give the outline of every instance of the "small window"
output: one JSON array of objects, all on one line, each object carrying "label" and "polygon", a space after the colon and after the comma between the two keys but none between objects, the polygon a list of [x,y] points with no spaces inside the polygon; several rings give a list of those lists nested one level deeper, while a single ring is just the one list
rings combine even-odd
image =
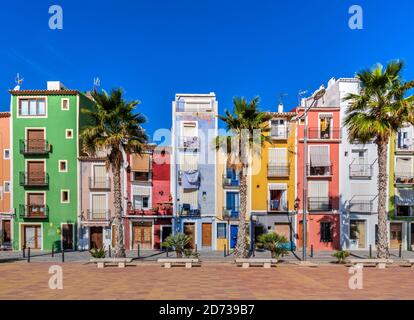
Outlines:
[{"label": "small window", "polygon": [[328,242],[332,242],[332,224],[329,222],[321,222],[320,225],[320,241],[323,242],[327,243]]},{"label": "small window", "polygon": [[73,130],[71,129],[66,129],[66,139],[73,139]]},{"label": "small window", "polygon": [[411,215],[411,208],[408,206],[397,206],[396,211],[396,216],[401,217],[410,217]]},{"label": "small window", "polygon": [[4,184],[4,192],[6,193],[10,193],[11,185],[10,181],[5,181]]},{"label": "small window", "polygon": [[70,190],[61,190],[61,203],[68,203],[70,202],[69,191]]},{"label": "small window", "polygon": [[59,172],[66,172],[68,171],[67,160],[60,160],[59,163]]},{"label": "small window", "polygon": [[4,159],[6,160],[10,159],[10,149],[4,149]]},{"label": "small window", "polygon": [[218,223],[217,226],[217,239],[226,239],[226,224],[224,223]]},{"label": "small window", "polygon": [[61,110],[65,111],[69,110],[69,99],[65,98],[64,97],[61,101]]}]

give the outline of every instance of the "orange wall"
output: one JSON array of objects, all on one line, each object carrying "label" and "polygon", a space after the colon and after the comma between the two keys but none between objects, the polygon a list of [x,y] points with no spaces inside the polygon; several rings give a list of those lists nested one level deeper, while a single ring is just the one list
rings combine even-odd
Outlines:
[{"label": "orange wall", "polygon": [[[10,149],[10,117],[6,117],[2,114],[0,114],[0,148],[1,152],[0,157],[0,186],[4,187],[4,181],[11,181],[10,174],[10,170],[11,160],[4,160],[4,149]],[[4,188],[3,189],[3,196],[1,201],[0,199],[0,213],[10,213],[10,199],[11,193],[4,193]]]}]

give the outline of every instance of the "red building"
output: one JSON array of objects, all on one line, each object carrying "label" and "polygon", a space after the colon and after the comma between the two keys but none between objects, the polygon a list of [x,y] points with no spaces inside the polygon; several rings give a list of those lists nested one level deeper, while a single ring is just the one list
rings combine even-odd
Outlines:
[{"label": "red building", "polygon": [[132,154],[129,157],[129,166],[127,170],[127,193],[128,199],[127,210],[127,214],[124,220],[125,236],[126,249],[137,249],[139,243],[141,249],[160,249],[160,245],[165,238],[172,233],[172,210],[170,186],[170,149],[166,147],[161,147],[149,146],[142,155]]},{"label": "red building", "polygon": [[297,217],[297,245],[300,249],[303,245],[303,170],[306,169],[307,192],[307,248],[313,246],[314,250],[335,250],[340,248],[340,214],[339,207],[340,203],[339,180],[339,160],[341,140],[340,106],[329,106],[329,97],[325,97],[315,103],[306,116],[307,125],[306,168],[303,162],[304,152],[304,129],[305,121],[301,116],[305,110],[304,106],[309,107],[314,99],[304,99],[301,107],[296,108],[298,117],[297,136],[297,192],[299,203],[299,213]]}]

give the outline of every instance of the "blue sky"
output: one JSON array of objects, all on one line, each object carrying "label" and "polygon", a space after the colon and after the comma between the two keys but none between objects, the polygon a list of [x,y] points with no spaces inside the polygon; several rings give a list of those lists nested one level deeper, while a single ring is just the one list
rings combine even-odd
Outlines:
[{"label": "blue sky", "polygon": [[[276,110],[280,92],[289,94],[283,99],[287,110],[297,105],[299,89],[313,91],[332,77],[351,77],[359,70],[380,62],[385,63],[392,59],[400,58],[406,61],[405,79],[414,79],[414,53],[412,16],[414,11],[414,3],[410,1],[373,0],[369,1],[325,0],[305,1],[253,0],[130,0],[105,1],[91,0],[57,0],[53,1],[33,0],[29,1],[3,1],[0,16],[0,110],[9,110],[8,90],[14,87],[14,78],[18,71],[24,78],[23,89],[46,89],[46,80],[60,80],[69,88],[84,91],[92,89],[94,77],[100,77],[102,88],[108,89],[120,86],[124,88],[128,99],[139,99],[142,103],[138,109],[148,117],[146,128],[150,134],[157,128],[171,128],[171,103],[176,93],[207,93],[213,91],[217,94],[220,112],[232,106],[232,96],[260,96],[263,110]],[[352,30],[348,28],[348,8],[355,3],[364,8],[364,30]],[[63,8],[63,30],[48,29],[49,5],[58,4]]]}]

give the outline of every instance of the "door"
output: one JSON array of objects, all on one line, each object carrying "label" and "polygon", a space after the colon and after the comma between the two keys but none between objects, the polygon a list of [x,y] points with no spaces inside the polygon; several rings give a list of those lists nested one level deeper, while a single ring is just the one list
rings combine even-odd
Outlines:
[{"label": "door", "polygon": [[239,204],[240,202],[239,197],[239,193],[237,192],[227,192],[226,195],[226,210],[230,213],[230,217],[233,218],[238,218],[239,214]]},{"label": "door", "polygon": [[291,240],[291,233],[290,224],[288,223],[275,223],[275,233],[277,233],[279,235],[284,236],[287,240],[289,243]]},{"label": "door", "polygon": [[11,221],[9,220],[3,220],[2,223],[2,239],[4,244],[10,244],[11,242]]},{"label": "door", "polygon": [[74,249],[73,244],[73,224],[63,224],[62,227],[62,245],[64,250],[72,250]]},{"label": "door", "polygon": [[193,249],[195,249],[195,224],[193,223],[184,223],[184,232],[186,235],[190,237],[190,241],[188,245],[188,248]]},{"label": "door", "polygon": [[166,238],[172,234],[172,227],[170,226],[162,226],[161,237],[161,243],[165,242]]},{"label": "door", "polygon": [[366,232],[365,221],[361,220],[350,220],[350,240],[353,240],[357,242],[358,248],[362,249],[365,248],[366,244]]},{"label": "door", "polygon": [[211,247],[212,243],[212,224],[210,223],[203,223],[202,226],[202,246],[205,247]]},{"label": "door", "polygon": [[94,165],[93,168],[93,180],[92,187],[94,188],[101,189],[105,189],[107,186],[107,181],[106,177],[107,175],[107,171],[105,165]]},{"label": "door", "polygon": [[[303,246],[303,221],[300,221],[298,227],[298,247],[302,248]],[[309,242],[308,230],[306,234],[307,242]]]},{"label": "door", "polygon": [[41,232],[41,228],[40,226],[30,225],[24,225],[23,228],[23,246],[26,248],[37,249],[41,249],[42,237]]},{"label": "door", "polygon": [[27,177],[27,181],[29,185],[41,185],[45,184],[44,162],[42,161],[29,161],[27,164],[27,171],[28,175]]},{"label": "door", "polygon": [[230,248],[233,249],[235,248],[237,244],[238,234],[238,226],[236,225],[230,225]]},{"label": "door", "polygon": [[99,249],[103,247],[103,231],[102,227],[90,227],[90,248],[93,249]]},{"label": "door", "polygon": [[143,224],[137,224],[133,226],[133,247],[138,248],[138,244],[140,245],[140,249],[152,249],[152,224],[150,223],[145,223]]},{"label": "door", "polygon": [[393,249],[399,249],[400,244],[402,243],[402,224],[400,223],[391,223],[390,226],[390,248]]},{"label": "door", "polygon": [[106,211],[107,203],[107,196],[104,194],[92,194],[92,212],[90,219],[93,220],[106,220],[110,217],[107,217],[107,209]]},{"label": "door", "polygon": [[28,130],[27,131],[27,151],[31,153],[44,151],[45,145],[44,134],[44,130],[34,129],[30,129]]},{"label": "door", "polygon": [[27,201],[28,207],[26,213],[27,213],[27,217],[44,217],[46,214],[45,210],[44,199],[45,195],[42,193],[30,193],[26,196],[28,197]]}]

